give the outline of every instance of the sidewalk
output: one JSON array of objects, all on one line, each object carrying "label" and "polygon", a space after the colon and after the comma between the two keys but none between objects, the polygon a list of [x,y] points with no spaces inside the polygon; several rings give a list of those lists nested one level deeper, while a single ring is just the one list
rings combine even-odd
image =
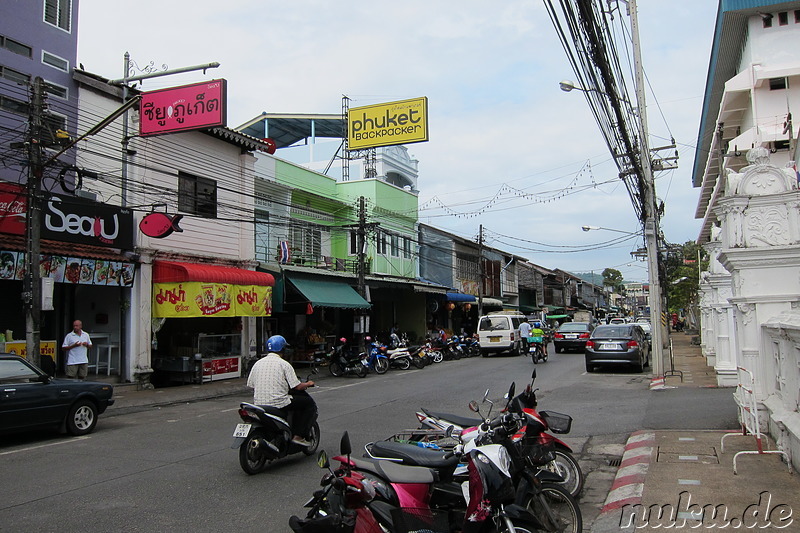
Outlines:
[{"label": "sidewalk", "polygon": [[[636,530],[669,529],[673,531],[716,529],[779,529],[783,531],[800,531],[800,476],[792,473],[778,455],[740,454],[736,460],[738,474],[733,474],[733,460],[737,452],[757,449],[756,438],[739,433],[724,439],[724,452],[720,440],[728,431],[638,431],[629,436],[620,467],[600,515],[591,527],[592,533],[630,532]],[[683,372],[683,380],[678,376],[666,376],[665,387],[717,387],[713,368],[707,366],[699,346],[691,345],[691,336],[673,332],[674,368]],[[764,450],[775,450],[774,441],[764,441]]]}]

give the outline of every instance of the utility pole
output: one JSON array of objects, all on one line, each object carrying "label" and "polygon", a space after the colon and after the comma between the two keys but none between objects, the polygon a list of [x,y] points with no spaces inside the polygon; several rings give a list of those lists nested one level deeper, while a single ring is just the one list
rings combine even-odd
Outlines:
[{"label": "utility pole", "polygon": [[478,315],[479,317],[483,316],[483,307],[484,285],[484,278],[483,247],[483,226],[479,225],[479,237],[478,242],[479,246],[478,265],[478,278],[479,283],[478,288]]},{"label": "utility pole", "polygon": [[29,167],[27,185],[26,244],[25,271],[23,298],[26,309],[26,350],[28,360],[37,366],[41,366],[40,349],[41,283],[40,267],[41,237],[41,218],[40,193],[43,171],[42,142],[43,118],[45,103],[44,83],[41,77],[36,77],[33,84],[30,111],[30,128],[28,138],[28,147]]},{"label": "utility pole", "polygon": [[357,242],[358,250],[357,261],[358,291],[361,296],[366,299],[366,284],[365,280],[366,264],[366,254],[365,250],[366,234],[366,216],[365,197],[361,196],[359,199],[358,224],[357,231]]},{"label": "utility pole", "polygon": [[650,300],[650,311],[652,335],[652,344],[654,351],[652,363],[652,370],[655,377],[664,376],[664,338],[662,334],[662,294],[659,273],[659,251],[658,246],[659,228],[654,179],[650,156],[645,98],[645,87],[639,36],[636,0],[630,0],[629,4],[634,62],[636,92],[640,132],[640,161],[644,175],[645,192],[644,212],[645,210],[644,232],[647,254]]}]

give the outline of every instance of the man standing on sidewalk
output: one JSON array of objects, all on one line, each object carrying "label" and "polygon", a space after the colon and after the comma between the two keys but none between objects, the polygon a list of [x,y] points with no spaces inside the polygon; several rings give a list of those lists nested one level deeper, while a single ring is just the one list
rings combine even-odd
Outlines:
[{"label": "man standing on sidewalk", "polygon": [[82,322],[76,319],[73,323],[73,331],[67,334],[62,345],[62,349],[66,354],[66,373],[67,377],[82,380],[86,378],[88,373],[88,349],[92,345],[89,334],[82,330]]}]

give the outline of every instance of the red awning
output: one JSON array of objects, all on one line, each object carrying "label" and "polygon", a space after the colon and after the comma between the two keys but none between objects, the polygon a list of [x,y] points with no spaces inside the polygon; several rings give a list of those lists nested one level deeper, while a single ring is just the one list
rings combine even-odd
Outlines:
[{"label": "red awning", "polygon": [[237,285],[247,285],[274,286],[274,277],[267,273],[214,265],[191,263],[160,261],[155,261],[153,265],[153,283],[162,283],[202,282],[225,283]]}]

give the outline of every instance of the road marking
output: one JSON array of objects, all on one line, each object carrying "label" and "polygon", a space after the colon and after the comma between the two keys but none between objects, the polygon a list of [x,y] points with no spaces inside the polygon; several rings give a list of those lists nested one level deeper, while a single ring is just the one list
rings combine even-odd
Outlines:
[{"label": "road marking", "polygon": [[84,440],[90,438],[89,436],[81,436],[79,437],[74,437],[63,441],[24,448],[16,450],[8,451],[4,452],[0,452],[0,456],[6,455],[43,448],[53,446],[75,442],[80,440]]},{"label": "road marking", "polygon": [[693,437],[679,437],[678,440],[681,441],[695,441],[695,438]]},{"label": "road marking", "polygon": [[231,408],[222,410],[219,412],[223,413],[233,411],[238,411],[239,409],[239,407],[234,407],[236,408]]},{"label": "road marking", "polygon": [[683,479],[679,479],[678,482],[679,485],[701,485],[701,481],[699,480]]},{"label": "road marking", "polygon": [[698,460],[698,456],[694,455],[681,455],[680,457],[679,455],[679,460],[686,461],[696,461]]}]

